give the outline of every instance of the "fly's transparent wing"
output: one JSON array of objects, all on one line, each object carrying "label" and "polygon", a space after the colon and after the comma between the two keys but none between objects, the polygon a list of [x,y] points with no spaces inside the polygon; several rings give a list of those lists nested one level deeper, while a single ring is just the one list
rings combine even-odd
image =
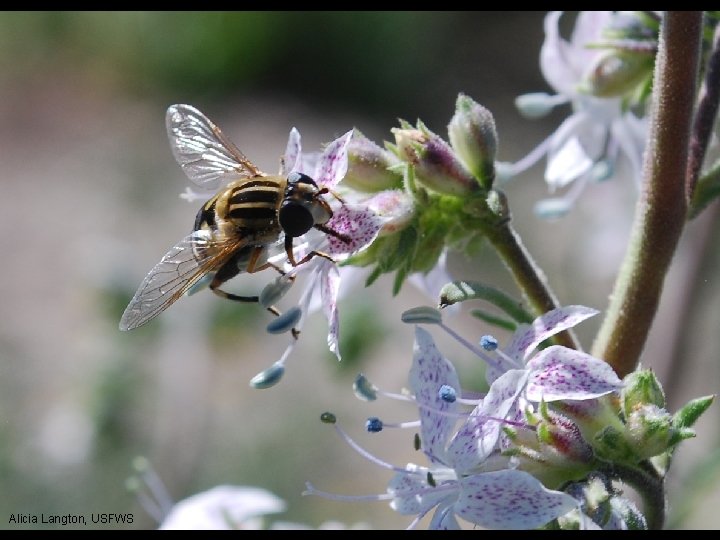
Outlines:
[{"label": "fly's transparent wing", "polygon": [[211,120],[191,105],[177,104],[169,107],[166,116],[166,124],[171,148],[176,159],[192,182],[202,187],[213,190],[218,189],[222,181],[232,178],[236,179],[264,175],[253,163],[248,160]]},{"label": "fly's transparent wing", "polygon": [[230,257],[247,243],[244,239],[236,239],[219,244],[213,242],[210,236],[203,231],[195,231],[170,249],[146,276],[124,312],[119,325],[121,331],[131,330],[146,323],[170,306],[191,287],[210,272],[217,270],[228,261]]}]

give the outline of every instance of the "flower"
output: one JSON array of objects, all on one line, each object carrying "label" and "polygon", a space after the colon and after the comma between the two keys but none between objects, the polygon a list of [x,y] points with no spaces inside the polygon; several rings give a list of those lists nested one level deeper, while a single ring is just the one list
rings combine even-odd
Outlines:
[{"label": "flower", "polygon": [[516,396],[504,394],[499,386],[492,388],[457,430],[459,404],[457,399],[447,399],[448,388],[459,389],[459,379],[453,366],[438,350],[430,334],[421,328],[416,327],[413,363],[410,373],[410,387],[420,408],[421,439],[424,452],[433,465],[428,468],[410,464],[391,480],[388,491],[395,497],[390,505],[400,513],[424,515],[436,507],[430,528],[460,528],[455,515],[477,525],[489,528],[536,528],[568,512],[578,505],[573,498],[561,492],[547,489],[528,472],[507,469],[510,463],[496,452],[501,418]]},{"label": "flower", "polygon": [[535,212],[544,217],[558,217],[568,212],[589,181],[603,181],[614,175],[619,154],[623,154],[631,165],[633,177],[638,185],[641,175],[642,155],[646,141],[647,122],[626,108],[622,97],[602,98],[589,94],[587,82],[601,61],[607,63],[603,50],[587,46],[600,42],[604,31],[609,27],[618,25],[629,15],[604,11],[584,11],[579,14],[571,40],[567,41],[560,37],[558,25],[562,12],[554,10],[545,17],[545,40],[541,49],[540,63],[543,76],[558,94],[552,96],[545,94],[527,94],[518,98],[517,105],[531,117],[541,117],[557,105],[571,103],[573,111],[550,137],[546,139],[524,158],[513,164],[503,163],[498,166],[498,175],[506,179],[524,172],[547,154],[545,177],[551,192],[574,184],[564,196],[539,201]]},{"label": "flower", "polygon": [[[396,467],[368,454],[335,425],[336,429],[353,448],[375,464],[395,472],[385,494],[367,497],[340,496],[319,491],[309,484],[306,493],[342,500],[390,500],[390,507],[402,514],[416,516],[409,528],[413,527],[426,515],[434,509],[430,529],[460,529],[458,517],[476,525],[488,528],[537,528],[579,506],[574,498],[564,493],[548,489],[528,472],[510,469],[510,459],[501,455],[498,448],[499,426],[503,421],[491,416],[492,412],[500,414],[513,403],[514,396],[508,396],[491,390],[483,400],[470,400],[460,392],[459,381],[455,368],[438,350],[428,332],[416,326],[412,367],[409,376],[410,389],[415,397],[399,396],[381,392],[362,377],[363,386],[373,386],[373,393],[413,401],[418,405],[420,419],[420,437],[416,449],[421,448],[431,464],[427,467],[411,463],[403,467]],[[371,417],[365,428],[373,434],[387,427],[415,427],[417,421],[394,426]],[[471,414],[462,413],[460,408],[468,403],[477,404]],[[336,424],[335,416],[327,413],[322,421]]]},{"label": "flower", "polygon": [[175,504],[160,524],[159,528],[165,530],[209,530],[254,529],[260,528],[261,523],[258,518],[263,515],[285,511],[285,503],[275,495],[261,488],[242,486],[221,485],[191,496]]},{"label": "flower", "polygon": [[559,332],[569,329],[599,312],[584,306],[573,305],[555,309],[537,318],[529,325],[519,325],[508,346],[503,350],[499,349],[497,342],[492,336],[483,336],[480,341],[481,348],[475,347],[441,322],[440,326],[487,363],[486,378],[491,387],[490,392],[494,391],[501,395],[515,396],[513,404],[502,418],[520,418],[528,402],[551,402],[565,400],[588,400],[619,390],[623,387],[623,383],[607,363],[584,352],[557,345],[553,345],[536,352],[541,343]]},{"label": "flower", "polygon": [[[340,360],[339,341],[339,316],[337,306],[341,277],[346,271],[337,267],[337,263],[347,259],[350,255],[363,249],[374,240],[387,218],[374,211],[369,203],[361,200],[341,200],[334,192],[348,170],[348,146],[353,134],[352,130],[330,143],[319,153],[302,153],[300,134],[294,127],[290,133],[286,151],[282,161],[280,174],[286,176],[293,172],[299,172],[310,176],[321,189],[327,189],[330,194],[327,198],[333,209],[333,216],[323,227],[334,234],[313,230],[302,237],[295,247],[297,260],[313,252],[320,253],[307,262],[291,269],[271,285],[286,291],[288,282],[301,275],[307,275],[306,286],[298,304],[300,315],[294,327],[299,332],[311,307],[314,296],[319,295],[322,310],[328,321],[328,347]],[[284,370],[284,365],[295,345],[294,339],[279,361],[253,379],[250,384],[257,388],[266,388],[278,382]]]}]

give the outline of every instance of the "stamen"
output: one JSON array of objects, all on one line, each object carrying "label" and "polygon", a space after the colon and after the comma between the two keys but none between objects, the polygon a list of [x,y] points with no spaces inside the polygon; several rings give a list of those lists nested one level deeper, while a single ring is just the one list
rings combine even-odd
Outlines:
[{"label": "stamen", "polygon": [[309,495],[314,495],[322,497],[326,499],[349,502],[376,501],[392,500],[394,496],[388,493],[373,495],[358,496],[344,495],[327,492],[316,489],[310,482],[306,482],[306,489],[300,494],[304,496]]},{"label": "stamen", "polygon": [[259,373],[250,380],[250,386],[257,389],[266,389],[273,386],[279,382],[284,374],[284,365],[279,361],[260,373]]},{"label": "stamen", "polygon": [[529,93],[518,96],[515,100],[515,104],[521,115],[528,119],[538,119],[547,115],[557,106],[567,103],[569,99],[567,96],[560,94],[553,95],[541,92]]},{"label": "stamen", "polygon": [[297,306],[293,306],[293,307],[270,322],[266,327],[266,331],[271,334],[280,334],[295,329],[295,326],[302,316],[302,310]]},{"label": "stamen", "polygon": [[489,352],[495,351],[498,347],[498,341],[491,335],[486,335],[481,337],[480,342],[481,347],[485,350]]},{"label": "stamen", "polygon": [[440,399],[448,403],[454,403],[457,399],[457,395],[456,391],[452,386],[444,384],[441,387],[438,392]]},{"label": "stamen", "polygon": [[529,153],[524,157],[515,163],[501,162],[496,162],[496,176],[497,180],[504,182],[524,172],[537,163],[547,152],[551,142],[551,137],[548,137]]},{"label": "stamen", "polygon": [[505,369],[494,359],[488,355],[483,350],[476,347],[471,343],[462,337],[449,327],[444,324],[441,321],[438,325],[442,328],[463,345],[478,356],[490,366],[500,371],[505,371]]},{"label": "stamen", "polygon": [[357,398],[366,401],[373,401],[377,399],[378,388],[366,378],[364,374],[360,373],[356,377],[353,383],[353,390]]},{"label": "stamen", "polygon": [[371,433],[380,433],[383,429],[383,422],[377,417],[372,417],[367,419],[366,424],[366,430]]},{"label": "stamen", "polygon": [[[133,476],[126,481],[126,485],[129,490],[135,493],[139,503],[151,517],[160,523],[171,510],[173,506],[173,501],[164,484],[159,476],[146,458],[139,456],[133,460],[132,466],[139,475]],[[147,491],[147,493],[143,491],[143,486]]]},{"label": "stamen", "polygon": [[393,466],[393,465],[383,461],[368,452],[354,441],[338,424],[333,424],[336,431],[344,441],[363,457],[369,461],[381,467],[395,472],[408,473],[406,469]]}]

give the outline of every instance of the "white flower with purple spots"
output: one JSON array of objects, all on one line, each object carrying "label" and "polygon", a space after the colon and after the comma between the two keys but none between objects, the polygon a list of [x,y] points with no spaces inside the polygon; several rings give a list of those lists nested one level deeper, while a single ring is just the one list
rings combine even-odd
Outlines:
[{"label": "white flower with purple spots", "polygon": [[567,212],[589,182],[607,179],[614,175],[620,152],[628,159],[634,179],[638,185],[641,177],[642,157],[647,135],[647,122],[624,108],[621,98],[599,98],[582,91],[581,86],[584,79],[603,53],[602,49],[587,46],[601,40],[603,30],[619,18],[628,16],[621,13],[605,11],[584,11],[579,13],[571,40],[567,41],[560,36],[558,24],[562,11],[549,12],[545,19],[545,40],[541,49],[540,62],[542,73],[557,95],[527,94],[518,98],[518,106],[529,118],[542,116],[558,105],[571,103],[574,111],[558,128],[555,132],[524,158],[513,164],[502,163],[499,172],[502,177],[508,178],[524,172],[547,154],[545,178],[552,192],[573,184],[564,196],[540,201],[535,209],[538,214],[548,217],[560,216]]},{"label": "white flower with purple spots", "polygon": [[[430,529],[460,529],[457,516],[471,523],[488,528],[511,529],[529,529],[539,527],[578,507],[575,499],[567,494],[545,488],[540,481],[527,472],[508,469],[509,460],[499,455],[497,447],[500,423],[494,415],[504,416],[514,400],[514,395],[507,396],[496,388],[491,390],[468,417],[462,415],[454,392],[448,389],[459,389],[459,380],[453,365],[441,355],[429,333],[417,327],[413,363],[410,373],[410,386],[419,407],[422,448],[431,463],[430,468],[410,464],[394,476],[387,490],[393,497],[391,507],[403,514],[416,515],[418,520],[435,508]],[[458,430],[454,428],[464,418]]]},{"label": "white flower with purple spots", "polygon": [[[335,195],[337,186],[346,174],[348,167],[347,148],[353,132],[349,131],[326,146],[323,152],[302,154],[300,133],[294,127],[290,133],[286,151],[281,166],[280,174],[286,176],[293,172],[300,172],[312,178],[321,189],[327,189],[326,201],[332,206],[333,215],[324,226],[338,235],[336,236],[312,229],[295,244],[295,257],[298,261],[306,254],[314,251],[328,256],[315,256],[305,263],[291,269],[277,281],[283,283],[302,275],[306,276],[306,286],[297,307],[286,312],[298,314],[292,321],[293,328],[297,331],[301,329],[307,315],[311,310],[311,302],[319,295],[319,304],[328,321],[329,328],[327,341],[329,349],[340,359],[339,342],[339,318],[337,304],[342,274],[346,273],[346,269],[340,269],[337,264],[368,245],[374,240],[387,218],[379,215],[366,203],[342,200]],[[260,388],[266,388],[277,383],[284,372],[284,365],[297,341],[293,340],[279,361],[253,379],[251,385]],[[280,289],[288,290],[283,284]]]},{"label": "white flower with purple spots", "polygon": [[621,389],[623,384],[607,363],[584,352],[556,345],[537,351],[538,346],[553,335],[573,327],[582,321],[598,313],[595,309],[577,305],[558,308],[538,317],[529,325],[520,325],[505,350],[499,348],[497,340],[491,336],[482,336],[479,348],[466,341],[440,321],[439,326],[483,359],[487,363],[486,377],[490,388],[488,394],[479,407],[475,428],[483,436],[477,443],[478,456],[482,459],[498,440],[500,427],[497,421],[485,421],[489,417],[502,421],[521,421],[525,410],[534,403],[567,400],[584,400],[593,399]]}]

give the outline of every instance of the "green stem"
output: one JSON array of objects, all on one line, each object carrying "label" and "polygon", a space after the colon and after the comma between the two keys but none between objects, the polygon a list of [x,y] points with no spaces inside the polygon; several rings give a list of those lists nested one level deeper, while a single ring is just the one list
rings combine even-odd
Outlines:
[{"label": "green stem", "polygon": [[667,12],[661,25],[658,54],[656,59],[651,121],[648,145],[645,152],[644,175],[627,253],[619,271],[607,313],[593,347],[593,355],[605,359],[621,377],[633,371],[637,365],[656,312],[664,280],[685,223],[686,214],[685,175],[699,61],[703,12]]},{"label": "green stem", "polygon": [[[525,295],[533,311],[538,316],[557,308],[560,304],[548,285],[544,274],[534,261],[522,243],[520,238],[511,226],[509,221],[495,226],[485,228],[486,237],[496,250],[501,258],[512,274],[518,286]],[[581,351],[581,346],[571,331],[564,331],[554,336],[555,343]]]}]

